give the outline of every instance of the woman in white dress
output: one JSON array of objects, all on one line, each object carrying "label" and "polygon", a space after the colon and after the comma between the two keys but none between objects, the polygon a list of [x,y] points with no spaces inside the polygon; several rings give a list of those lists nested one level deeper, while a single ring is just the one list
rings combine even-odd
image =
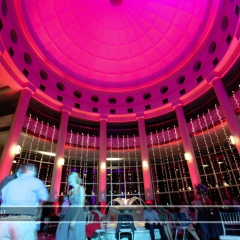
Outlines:
[{"label": "woman in white dress", "polygon": [[86,225],[84,209],[83,210],[85,199],[85,192],[84,187],[80,185],[82,181],[82,180],[77,172],[73,172],[68,176],[68,181],[69,185],[73,187],[68,194],[69,196],[70,207],[68,209],[65,215],[59,224],[57,229],[56,236],[56,240],[85,240],[86,238],[86,234],[85,225]]}]

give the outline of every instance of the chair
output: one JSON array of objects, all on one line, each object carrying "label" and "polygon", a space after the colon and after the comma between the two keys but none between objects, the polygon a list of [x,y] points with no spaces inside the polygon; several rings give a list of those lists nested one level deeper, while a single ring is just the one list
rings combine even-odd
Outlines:
[{"label": "chair", "polygon": [[221,235],[219,238],[222,240],[222,239],[226,240],[230,239],[232,240],[236,239],[236,240],[240,239],[240,236],[226,235],[226,231],[240,231],[240,212],[220,212],[220,216],[223,229],[223,234],[225,235]]},{"label": "chair", "polygon": [[118,216],[118,222],[116,230],[116,238],[120,240],[121,239],[121,235],[130,235],[132,240],[134,239],[134,232],[136,229],[133,222],[134,222],[133,217],[130,215],[126,214],[122,214]]},{"label": "chair", "polygon": [[133,231],[130,226],[131,222],[130,224],[130,221],[122,221],[121,224],[121,226],[119,230],[119,240],[121,239],[121,234],[126,235],[126,234],[130,234],[131,236],[131,240],[133,240]]},{"label": "chair", "polygon": [[107,215],[104,221],[101,221],[101,229],[97,229],[94,234],[95,235],[96,233],[98,240],[103,239],[108,240],[107,231],[109,221],[110,217],[110,215]]},{"label": "chair", "polygon": [[183,240],[186,240],[186,230],[191,223],[189,220],[188,218],[187,220],[185,213],[179,213],[179,219],[180,223],[179,221],[180,225],[176,228],[175,236],[175,240],[177,239],[178,230],[180,229],[183,230]]}]

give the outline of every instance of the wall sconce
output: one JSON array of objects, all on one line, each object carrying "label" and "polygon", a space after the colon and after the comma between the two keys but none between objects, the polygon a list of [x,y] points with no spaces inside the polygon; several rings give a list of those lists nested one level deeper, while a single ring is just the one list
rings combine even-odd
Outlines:
[{"label": "wall sconce", "polygon": [[59,165],[62,166],[64,165],[65,161],[65,159],[64,158],[60,158],[59,161]]},{"label": "wall sconce", "polygon": [[101,167],[102,165],[102,170],[105,170],[106,168],[106,163],[102,163]]},{"label": "wall sconce", "polygon": [[230,144],[235,145],[236,145],[235,139],[231,134],[229,138]]},{"label": "wall sconce", "polygon": [[184,153],[184,156],[185,160],[189,161],[191,159],[191,155],[188,153]]},{"label": "wall sconce", "polygon": [[21,153],[21,146],[19,145],[18,144],[15,148],[15,154],[17,155]]},{"label": "wall sconce", "polygon": [[144,160],[143,163],[143,167],[146,168],[147,168],[148,164],[147,165],[147,161]]}]

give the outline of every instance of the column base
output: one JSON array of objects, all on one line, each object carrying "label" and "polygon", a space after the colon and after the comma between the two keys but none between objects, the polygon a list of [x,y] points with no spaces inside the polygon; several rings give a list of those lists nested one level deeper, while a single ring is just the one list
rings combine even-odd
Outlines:
[{"label": "column base", "polygon": [[100,211],[102,214],[106,214],[105,211],[107,203],[105,202],[99,202],[99,207]]}]

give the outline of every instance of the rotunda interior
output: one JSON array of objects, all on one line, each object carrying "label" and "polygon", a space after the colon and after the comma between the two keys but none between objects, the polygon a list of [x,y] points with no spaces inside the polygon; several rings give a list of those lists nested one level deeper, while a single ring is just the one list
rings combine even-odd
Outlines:
[{"label": "rotunda interior", "polygon": [[87,1],[67,0],[21,0],[0,0],[0,142],[0,180],[15,170],[21,163],[34,163],[38,168],[38,177],[44,181],[50,192],[50,202],[62,201],[62,197],[69,190],[68,175],[75,170],[80,174],[89,204],[110,204],[113,199],[138,197],[146,202],[162,204],[178,204],[183,198],[190,204],[197,184],[203,184],[207,187],[211,198],[221,204],[225,200],[240,195],[240,125],[239,121],[240,105],[240,54],[239,0],[218,1],[198,0],[187,1],[183,0],[168,1],[162,0],[91,0]]}]

